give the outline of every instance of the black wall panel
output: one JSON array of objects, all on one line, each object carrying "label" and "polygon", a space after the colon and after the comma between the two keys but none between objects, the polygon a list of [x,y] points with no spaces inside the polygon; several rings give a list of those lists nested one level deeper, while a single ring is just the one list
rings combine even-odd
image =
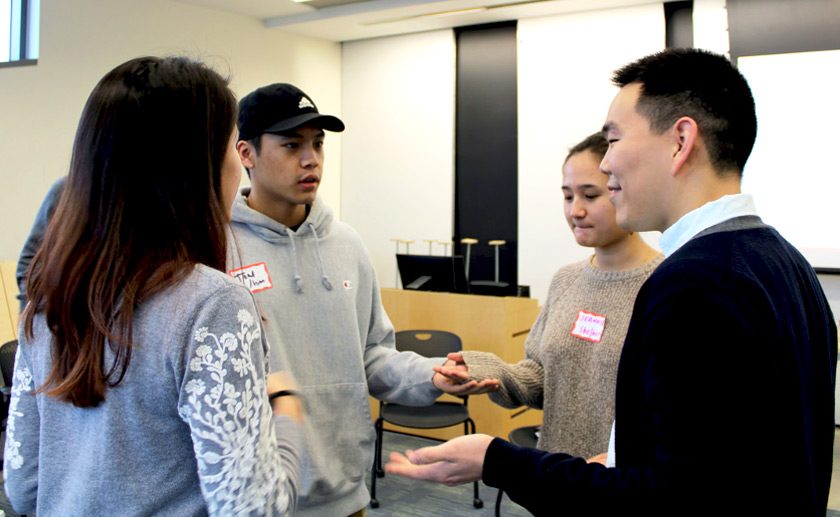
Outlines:
[{"label": "black wall panel", "polygon": [[666,48],[684,47],[689,48],[693,47],[693,1],[684,1],[666,2],[664,5],[666,36]]},{"label": "black wall panel", "polygon": [[470,273],[470,280],[491,280],[494,276],[493,251],[487,241],[501,238],[507,242],[500,252],[500,280],[509,283],[514,289],[517,284],[517,110],[516,51],[516,23],[512,22],[456,29],[457,54],[456,77],[456,138],[454,239],[456,252],[462,254],[466,251],[459,245],[462,237],[479,238],[479,244],[473,246]]}]

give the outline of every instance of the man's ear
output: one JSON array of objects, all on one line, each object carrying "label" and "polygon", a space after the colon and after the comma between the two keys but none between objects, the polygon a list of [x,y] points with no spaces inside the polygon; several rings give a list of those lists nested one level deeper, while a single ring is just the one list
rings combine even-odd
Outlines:
[{"label": "man's ear", "polygon": [[696,121],[690,117],[685,116],[678,119],[672,127],[671,131],[673,139],[672,175],[678,174],[693,153],[698,143],[698,127]]},{"label": "man's ear", "polygon": [[248,169],[254,168],[255,164],[253,158],[256,154],[256,150],[250,142],[243,140],[239,140],[236,144],[236,148],[241,162],[244,167]]}]

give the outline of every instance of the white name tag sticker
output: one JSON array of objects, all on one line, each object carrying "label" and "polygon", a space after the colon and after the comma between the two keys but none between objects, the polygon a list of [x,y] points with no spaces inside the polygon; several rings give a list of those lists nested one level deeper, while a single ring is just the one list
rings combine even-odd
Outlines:
[{"label": "white name tag sticker", "polygon": [[572,327],[570,334],[581,339],[595,343],[600,343],[605,327],[606,316],[590,312],[583,310],[579,310],[577,318]]},{"label": "white name tag sticker", "polygon": [[265,263],[261,263],[253,264],[229,271],[228,274],[237,280],[246,287],[253,293],[263,291],[272,288],[272,282]]}]

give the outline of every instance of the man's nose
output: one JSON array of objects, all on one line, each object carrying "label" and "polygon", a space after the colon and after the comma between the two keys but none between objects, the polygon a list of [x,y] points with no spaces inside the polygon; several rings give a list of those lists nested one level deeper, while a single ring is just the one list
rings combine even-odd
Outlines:
[{"label": "man's nose", "polygon": [[301,162],[304,167],[312,167],[316,166],[320,164],[320,156],[315,147],[310,145],[304,147],[301,156]]}]

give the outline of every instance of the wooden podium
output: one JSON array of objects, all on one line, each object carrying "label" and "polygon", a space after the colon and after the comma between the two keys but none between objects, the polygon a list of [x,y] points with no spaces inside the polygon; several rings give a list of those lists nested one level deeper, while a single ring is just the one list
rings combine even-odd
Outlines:
[{"label": "wooden podium", "polygon": [[[416,291],[383,288],[381,292],[383,304],[396,330],[432,329],[450,331],[461,337],[464,350],[490,351],[509,363],[517,362],[524,357],[524,341],[539,312],[537,300],[528,298],[502,297]],[[542,411],[522,408],[507,409],[495,404],[485,395],[475,395],[470,397],[468,405],[470,413],[476,424],[477,432],[507,439],[509,431],[517,427],[540,424],[542,420]],[[450,439],[464,434],[462,426],[430,430],[412,429],[386,424],[386,429],[440,439]],[[378,417],[379,402],[371,397],[371,413],[374,419]]]}]

